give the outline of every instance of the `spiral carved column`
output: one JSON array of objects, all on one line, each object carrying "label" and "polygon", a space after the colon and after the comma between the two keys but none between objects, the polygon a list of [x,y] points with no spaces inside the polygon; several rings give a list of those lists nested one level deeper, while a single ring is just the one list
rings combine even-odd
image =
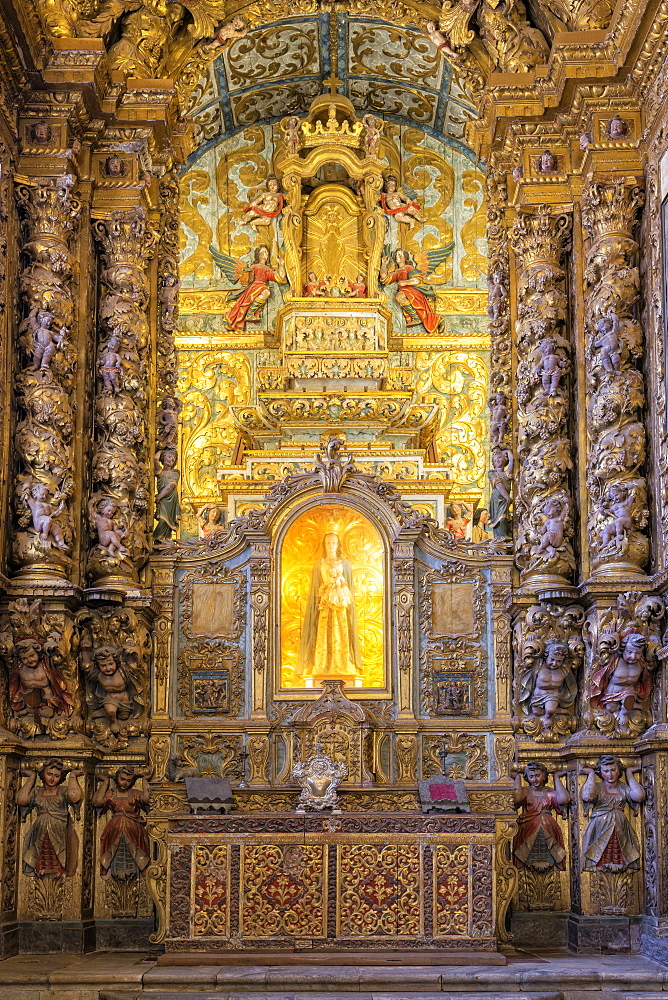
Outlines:
[{"label": "spiral carved column", "polygon": [[70,570],[73,535],[72,507],[74,492],[73,410],[72,405],[78,357],[71,341],[74,311],[71,283],[73,262],[68,243],[78,223],[81,203],[70,193],[74,178],[68,173],[57,179],[20,183],[16,188],[17,203],[25,221],[27,237],[22,249],[24,264],[20,277],[20,290],[24,305],[24,319],[19,324],[20,370],[16,380],[16,393],[22,412],[14,438],[20,466],[14,492],[18,526],[13,536],[13,559],[21,582],[60,582],[66,586]]},{"label": "spiral carved column", "polygon": [[95,223],[95,232],[102,248],[105,268],[101,274],[102,294],[99,309],[100,342],[98,351],[95,417],[98,433],[93,459],[93,492],[88,505],[90,534],[98,539],[88,555],[88,573],[94,585],[121,589],[136,588],[140,571],[148,558],[147,517],[149,497],[149,467],[147,413],[151,347],[146,313],[149,291],[144,269],[152,257],[157,236],[148,226],[144,209],[134,208],[111,213],[111,219]]},{"label": "spiral carved column", "polygon": [[567,301],[564,272],[561,261],[569,243],[571,219],[565,214],[550,214],[547,206],[519,214],[511,232],[511,244],[519,267],[516,336],[518,360],[516,382],[518,421],[516,518],[517,522],[516,550],[522,586],[535,591],[551,590],[569,586],[576,565],[572,545],[573,521],[570,477],[573,464],[571,444],[568,432],[569,384],[571,346],[566,333]]},{"label": "spiral carved column", "polygon": [[644,378],[637,366],[643,354],[643,331],[634,313],[640,290],[639,270],[634,261],[639,247],[633,236],[638,211],[645,202],[642,188],[621,181],[601,182],[590,177],[583,196],[583,222],[590,239],[585,274],[587,413],[588,438],[587,481],[589,504],[588,532],[593,575],[642,574],[649,555],[647,496],[647,483],[643,472],[646,455],[646,434],[641,415],[645,400]]}]

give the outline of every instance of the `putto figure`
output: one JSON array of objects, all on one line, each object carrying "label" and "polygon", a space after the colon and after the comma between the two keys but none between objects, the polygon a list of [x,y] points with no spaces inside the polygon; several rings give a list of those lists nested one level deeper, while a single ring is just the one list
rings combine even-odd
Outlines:
[{"label": "putto figure", "polygon": [[421,213],[421,207],[417,201],[408,197],[399,185],[396,176],[391,174],[386,177],[383,191],[380,196],[381,206],[386,215],[393,217],[400,223],[405,224],[412,228],[418,222],[424,223],[428,220]]},{"label": "putto figure", "polygon": [[642,704],[647,698],[651,690],[652,682],[646,657],[647,638],[642,634],[632,631],[621,633],[619,653],[593,674],[591,707],[605,709],[617,716],[620,727],[626,727],[630,720],[631,712]]},{"label": "putto figure", "polygon": [[651,721],[649,702],[653,684],[652,675],[658,664],[657,651],[662,644],[658,625],[665,613],[663,602],[658,598],[631,592],[619,595],[616,609],[609,612],[602,620],[592,662],[588,701],[591,721],[607,736],[637,737]]},{"label": "putto figure", "polygon": [[92,798],[92,804],[101,814],[110,813],[110,818],[100,836],[100,874],[104,877],[113,877],[122,881],[133,878],[146,869],[150,861],[150,846],[146,829],[146,821],[143,814],[149,811],[150,793],[147,779],[142,776],[140,789],[134,787],[139,777],[129,766],[119,767],[113,778],[107,773],[102,775],[102,781]]},{"label": "putto figure", "polygon": [[48,723],[56,716],[71,716],[73,709],[73,698],[64,679],[51,661],[50,649],[52,644],[33,638],[25,638],[15,643],[13,667],[9,677],[9,697],[11,709],[17,718],[33,716],[38,729],[43,731]]},{"label": "putto figure", "polygon": [[602,755],[594,769],[586,767],[582,769],[588,776],[582,789],[581,796],[586,815],[591,815],[583,836],[584,871],[607,872],[619,872],[629,870],[638,870],[640,866],[640,845],[626,813],[625,806],[629,805],[635,814],[645,798],[645,790],[633,775],[641,768],[626,767],[626,784],[621,780],[624,772],[622,762],[613,755]]},{"label": "putto figure", "polygon": [[541,722],[543,733],[550,734],[556,729],[555,739],[558,732],[568,731],[569,726],[555,726],[561,716],[565,722],[569,722],[577,696],[577,684],[574,659],[567,643],[553,638],[545,644],[544,654],[526,658],[523,665],[524,670],[520,678],[519,704],[526,715],[531,715]]},{"label": "putto figure", "polygon": [[[554,789],[547,788],[548,770],[544,764],[536,761],[529,761],[523,771],[514,767],[515,783],[513,796],[514,808],[519,811],[518,830],[513,841],[513,860],[518,869],[528,868],[538,872],[544,872],[554,868],[565,870],[566,852],[562,833],[553,813],[565,817],[571,797],[562,782],[563,772],[554,772]],[[523,786],[521,780],[522,773],[527,784]]]},{"label": "putto figure", "polygon": [[279,180],[274,176],[269,176],[265,183],[265,190],[259,194],[249,203],[245,205],[243,211],[247,216],[246,222],[258,232],[263,228],[270,226],[282,213],[285,203],[284,195],[280,191]]},{"label": "putto figure", "polygon": [[68,552],[69,548],[60,525],[58,519],[64,508],[64,500],[57,505],[49,501],[49,489],[44,483],[35,483],[26,494],[26,502],[31,512],[33,527],[42,545],[47,546],[53,542],[61,551]]},{"label": "putto figure", "polygon": [[92,655],[84,649],[83,667],[86,678],[86,696],[94,737],[107,746],[117,741],[108,738],[121,735],[129,720],[140,715],[143,707],[141,687],[130,666],[125,660],[123,652],[118,646],[106,645],[94,648]]},{"label": "putto figure", "polygon": [[[39,772],[27,768],[21,772],[28,778],[16,795],[16,803],[26,815],[35,810],[37,815],[24,840],[22,855],[24,874],[33,877],[73,876],[77,867],[76,846],[77,842],[73,827],[72,812],[77,810],[83,795],[77,779],[84,770],[66,770],[61,758],[49,758]],[[38,774],[42,782],[41,786],[36,786]]]},{"label": "putto figure", "polygon": [[528,609],[524,617],[518,621],[516,644],[517,654],[516,683],[519,729],[537,742],[554,742],[575,728],[575,707],[578,691],[577,675],[584,659],[584,644],[580,634],[585,611],[579,605],[570,605],[566,610],[555,605],[538,604]]},{"label": "putto figure", "polygon": [[430,18],[424,22],[423,32],[440,52],[452,59],[457,60],[461,58],[450,45],[449,39],[439,28],[438,22]]}]

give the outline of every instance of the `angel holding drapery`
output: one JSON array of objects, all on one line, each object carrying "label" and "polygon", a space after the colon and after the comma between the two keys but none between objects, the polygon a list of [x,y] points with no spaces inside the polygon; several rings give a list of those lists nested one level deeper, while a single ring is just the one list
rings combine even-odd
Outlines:
[{"label": "angel holding drapery", "polygon": [[437,333],[443,323],[434,310],[435,294],[431,285],[423,284],[424,280],[442,264],[452,252],[454,245],[452,241],[447,245],[416,253],[413,257],[407,250],[400,248],[394,252],[395,271],[390,272],[390,258],[383,258],[381,265],[380,282],[386,286],[396,284],[395,300],[400,307],[408,327],[413,327],[422,324],[427,332],[431,334]]},{"label": "angel holding drapery", "polygon": [[257,323],[261,321],[264,307],[272,295],[271,283],[286,283],[286,274],[283,262],[279,259],[275,268],[271,263],[271,252],[268,245],[262,244],[254,250],[253,261],[250,265],[210,247],[210,252],[213,259],[231,282],[238,283],[244,282],[243,287],[229,294],[228,298],[235,301],[227,316],[229,330],[245,331],[247,323]]}]

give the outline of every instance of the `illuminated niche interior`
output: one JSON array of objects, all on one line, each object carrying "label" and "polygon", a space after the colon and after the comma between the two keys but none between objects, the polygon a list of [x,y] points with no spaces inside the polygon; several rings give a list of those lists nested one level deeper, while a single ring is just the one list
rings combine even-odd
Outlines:
[{"label": "illuminated niche interior", "polygon": [[297,516],[285,533],[280,550],[280,686],[285,689],[319,689],[322,681],[329,678],[341,678],[349,689],[378,689],[384,687],[385,677],[384,665],[385,563],[383,542],[377,528],[358,511],[344,504],[329,503],[310,507]]}]

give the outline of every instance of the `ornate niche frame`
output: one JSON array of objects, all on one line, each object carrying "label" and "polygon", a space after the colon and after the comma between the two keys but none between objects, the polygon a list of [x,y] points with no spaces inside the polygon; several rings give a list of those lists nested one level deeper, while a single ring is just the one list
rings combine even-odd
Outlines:
[{"label": "ornate niche frame", "polygon": [[[480,570],[462,561],[453,561],[443,563],[440,569],[429,569],[418,576],[419,618],[420,712],[434,718],[442,719],[467,717],[480,718],[486,715],[489,683],[484,668],[489,659],[484,643],[486,621],[485,578]],[[434,630],[434,609],[437,587],[471,585],[472,593],[471,616],[471,628],[448,631]],[[457,693],[462,704],[449,706],[450,702],[457,700]],[[460,697],[468,689],[467,700]]]},{"label": "ornate niche frame", "polygon": [[312,687],[283,687],[281,675],[281,612],[282,590],[282,553],[284,541],[291,527],[308,511],[326,506],[341,507],[353,511],[368,522],[377,533],[383,546],[383,577],[384,581],[382,630],[385,638],[383,645],[383,682],[381,686],[367,687],[346,687],[346,694],[360,700],[392,698],[392,661],[393,647],[392,612],[394,589],[392,549],[393,537],[392,527],[387,523],[387,519],[379,516],[377,501],[368,503],[345,489],[340,492],[328,492],[297,497],[282,510],[280,519],[273,527],[271,545],[272,634],[273,638],[271,682],[271,698],[280,701],[296,701],[315,700],[323,694],[319,683]]},{"label": "ornate niche frame", "polygon": [[[205,718],[222,714],[233,718],[243,711],[244,703],[244,651],[241,644],[246,622],[248,581],[244,570],[228,568],[221,559],[184,571],[179,588],[178,632],[187,640],[179,643],[177,663],[177,706],[184,718]],[[231,623],[229,632],[223,635],[208,634],[197,630],[194,623],[195,587],[207,584],[227,584],[233,589],[230,611]],[[194,696],[197,684],[206,684],[207,677],[214,681],[219,695],[219,705],[211,704],[210,710],[195,707]]]}]

